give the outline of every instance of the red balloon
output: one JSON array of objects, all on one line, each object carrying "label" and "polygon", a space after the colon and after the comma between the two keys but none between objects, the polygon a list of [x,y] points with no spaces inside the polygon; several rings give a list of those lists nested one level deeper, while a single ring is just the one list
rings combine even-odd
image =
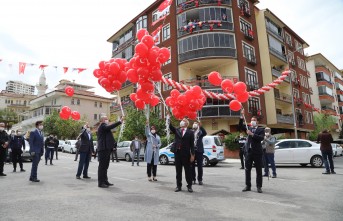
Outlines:
[{"label": "red balloon", "polygon": [[145,35],[142,39],[141,42],[145,44],[148,48],[149,49],[153,47],[154,45],[154,41],[153,37],[149,35]]},{"label": "red balloon", "polygon": [[116,91],[120,90],[122,85],[120,81],[116,80],[114,82],[113,80],[111,87],[112,85],[112,88]]},{"label": "red balloon", "polygon": [[191,89],[195,95],[198,95],[202,93],[202,91],[201,87],[196,85],[197,86],[192,87],[192,89]]},{"label": "red balloon", "polygon": [[135,101],[135,105],[138,109],[143,110],[145,106],[145,102],[142,100],[138,99]]},{"label": "red balloon", "polygon": [[240,94],[246,92],[246,90],[247,88],[245,83],[243,82],[238,82],[234,84],[234,88],[233,89],[235,94]]},{"label": "red balloon", "polygon": [[164,63],[169,60],[170,56],[170,52],[168,48],[163,47],[163,48],[160,49],[159,54],[158,61],[159,59],[160,63]]},{"label": "red balloon", "polygon": [[72,97],[74,93],[74,91],[73,87],[69,86],[68,85],[65,89],[65,92],[68,96]]},{"label": "red balloon", "polygon": [[61,113],[67,117],[69,118],[69,117],[71,113],[72,112],[70,107],[67,106],[63,106],[61,110]]},{"label": "red balloon", "polygon": [[156,94],[155,96],[153,96],[150,103],[152,107],[153,107],[159,104],[160,100],[158,96],[157,98]]},{"label": "red balloon", "polygon": [[148,82],[145,82],[147,83],[143,83],[141,86],[141,89],[145,92],[150,93],[154,91],[154,85],[152,83]]},{"label": "red balloon", "polygon": [[126,72],[122,71],[119,73],[119,74],[118,78],[119,82],[123,83],[126,82],[127,78],[127,76]]},{"label": "red balloon", "polygon": [[127,72],[127,78],[130,82],[135,83],[137,83],[139,79],[137,73],[135,69],[129,69]]},{"label": "red balloon", "polygon": [[99,63],[99,67],[102,71],[104,69],[105,65],[105,61],[100,61]]},{"label": "red balloon", "polygon": [[181,94],[182,95],[178,96],[177,100],[180,105],[182,105],[186,104],[187,100],[187,97],[185,95]]},{"label": "red balloon", "polygon": [[161,81],[162,79],[162,75],[163,75],[161,71],[162,70],[153,70],[152,72],[151,70],[150,76],[151,80],[157,82]]},{"label": "red balloon", "polygon": [[166,106],[167,105],[170,107],[174,107],[176,102],[175,103],[175,99],[172,97],[167,97],[165,101],[166,102]]},{"label": "red balloon", "polygon": [[137,69],[137,73],[139,77],[140,76],[142,78],[147,79],[149,76],[149,71],[148,69],[144,67],[141,67]]},{"label": "red balloon", "polygon": [[148,60],[147,58],[137,57],[135,61],[136,68],[143,67],[145,67],[145,69],[148,65]]},{"label": "red balloon", "polygon": [[149,35],[149,32],[145,29],[140,29],[139,31],[138,29],[136,36],[139,41],[143,40],[142,39],[145,35]]},{"label": "red balloon", "polygon": [[59,115],[61,119],[66,120],[70,117],[66,115],[61,112],[60,111]]},{"label": "red balloon", "polygon": [[106,78],[102,78],[100,81],[100,85],[104,88],[106,88],[110,86],[110,81]]},{"label": "red balloon", "polygon": [[180,95],[180,93],[177,89],[173,89],[170,93],[171,97],[176,98]]},{"label": "red balloon", "polygon": [[138,43],[135,47],[135,51],[139,56],[139,57],[143,58],[147,57],[149,50],[149,48],[143,43]]},{"label": "red balloon", "polygon": [[246,91],[242,93],[236,95],[237,100],[242,103],[245,103],[249,98],[249,93]]},{"label": "red balloon", "polygon": [[76,120],[80,120],[80,113],[77,111],[73,111],[71,114],[72,119]]},{"label": "red balloon", "polygon": [[229,104],[229,108],[234,111],[239,111],[241,108],[241,103],[239,101],[235,100],[231,100]]},{"label": "red balloon", "polygon": [[158,50],[154,47],[149,50],[148,59],[151,65],[154,65],[158,63],[158,60],[157,59],[159,55],[159,48]]},{"label": "red balloon", "polygon": [[118,63],[114,62],[112,63],[110,63],[109,68],[110,73],[113,75],[117,75],[119,73],[120,69],[120,65]]},{"label": "red balloon", "polygon": [[209,82],[213,85],[218,86],[220,86],[222,81],[222,77],[221,76],[218,72],[214,71],[210,73],[208,77]]},{"label": "red balloon", "polygon": [[222,81],[221,86],[223,91],[227,93],[232,93],[233,89],[233,83],[230,79],[226,79]]},{"label": "red balloon", "polygon": [[98,78],[103,75],[101,70],[100,69],[96,69],[93,71],[93,75],[97,78]]},{"label": "red balloon", "polygon": [[188,112],[187,115],[191,120],[195,120],[197,117],[197,112]]},{"label": "red balloon", "polygon": [[137,94],[135,93],[131,93],[130,96],[130,98],[134,103],[137,99]]}]

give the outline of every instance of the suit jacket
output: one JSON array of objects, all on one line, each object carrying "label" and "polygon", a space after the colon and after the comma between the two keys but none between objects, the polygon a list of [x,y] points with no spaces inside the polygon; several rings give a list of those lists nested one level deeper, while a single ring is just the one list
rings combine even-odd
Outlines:
[{"label": "suit jacket", "polygon": [[332,150],[331,143],[333,142],[333,138],[331,134],[327,132],[325,133],[320,133],[317,138],[317,142],[320,142],[320,150],[326,152],[331,152]]},{"label": "suit jacket", "polygon": [[[199,131],[194,139],[196,140],[195,145],[195,149],[197,152],[204,153],[204,148],[202,140],[203,140],[203,137],[207,135],[207,134],[206,130],[202,127],[201,128],[200,126]],[[194,131],[194,135],[195,137],[195,133]]]},{"label": "suit jacket", "polygon": [[29,140],[30,148],[30,152],[35,152],[37,154],[41,154],[41,156],[44,152],[44,136],[42,132],[42,135],[40,134],[38,129],[34,129],[36,130],[31,131]]},{"label": "suit jacket", "polygon": [[9,137],[7,133],[5,132],[7,131],[0,131],[0,148],[3,149],[5,149],[1,146],[4,144],[9,141]]},{"label": "suit jacket", "polygon": [[[131,144],[130,145],[130,149],[132,153],[136,148],[135,144],[136,140],[132,140]],[[140,141],[138,139],[138,149],[140,150],[142,146]]]},{"label": "suit jacket", "polygon": [[171,124],[170,123],[169,127],[171,131],[175,134],[175,140],[174,140],[176,147],[177,150],[176,153],[180,152],[182,156],[185,156],[190,157],[191,152],[193,155],[194,153],[194,132],[191,130],[187,128],[186,127],[186,131],[182,137],[181,130],[181,128],[176,128]]},{"label": "suit jacket", "polygon": [[19,136],[15,135],[13,138],[11,136],[9,143],[9,148],[13,149],[12,150],[16,149],[17,150],[21,150],[22,146],[25,151],[25,141],[23,136]]},{"label": "suit jacket", "polygon": [[244,150],[245,153],[261,155],[263,155],[263,150],[261,142],[264,140],[265,134],[264,128],[261,127],[253,128],[246,125],[243,125],[243,119],[241,118],[239,122],[239,128],[243,129],[244,130],[251,130],[249,131],[255,130],[254,134],[251,136],[250,134],[247,138],[246,144]]},{"label": "suit jacket", "polygon": [[94,148],[92,136],[91,134],[88,134],[87,130],[83,130],[83,131],[80,136],[80,143],[79,152],[90,152],[94,153]]},{"label": "suit jacket", "polygon": [[111,129],[113,129],[121,124],[121,122],[120,121],[110,125],[104,124],[106,123],[101,123],[98,129],[97,134],[97,142],[98,140],[97,150],[98,152],[106,150],[108,150],[112,151],[115,146],[115,140],[111,131]]}]

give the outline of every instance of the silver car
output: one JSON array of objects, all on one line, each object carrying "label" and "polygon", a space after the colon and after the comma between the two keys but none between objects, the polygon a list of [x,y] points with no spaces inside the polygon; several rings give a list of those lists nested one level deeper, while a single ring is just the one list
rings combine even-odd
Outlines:
[{"label": "silver car", "polygon": [[[130,149],[130,146],[132,141],[122,141],[117,144],[117,151],[118,159],[124,159],[128,162],[132,161],[132,154],[133,154]],[[143,159],[144,159],[144,150],[145,149],[141,148],[140,153],[140,158]]]}]

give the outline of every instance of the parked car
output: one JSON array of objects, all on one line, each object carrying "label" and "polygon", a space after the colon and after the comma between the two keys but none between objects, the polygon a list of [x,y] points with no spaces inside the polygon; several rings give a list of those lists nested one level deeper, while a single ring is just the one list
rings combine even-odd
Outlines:
[{"label": "parked car", "polygon": [[76,153],[76,149],[75,145],[77,141],[78,140],[66,140],[62,146],[62,152],[68,152],[74,154],[72,153]]},{"label": "parked car", "polygon": [[333,152],[333,156],[342,156],[342,146],[341,148],[340,144],[335,143],[331,143],[332,148]]},{"label": "parked car", "polygon": [[62,147],[65,143],[65,141],[63,140],[59,140],[59,142],[58,151],[62,151]]},{"label": "parked car", "polygon": [[[118,159],[124,159],[128,162],[132,161],[132,154],[133,154],[130,149],[130,146],[132,141],[122,141],[117,144],[117,151]],[[143,159],[144,159],[144,151],[142,147],[140,153],[140,158]]]},{"label": "parked car", "polygon": [[[224,160],[224,151],[223,144],[220,139],[219,136],[205,136],[203,139],[204,150],[203,159],[203,165],[205,166],[209,166],[209,165],[213,166],[217,165],[217,163]],[[175,161],[174,157],[174,153],[170,152],[170,147],[171,143],[169,145],[165,147],[160,149],[159,156],[159,158],[160,164],[164,165],[167,164],[172,163]]]},{"label": "parked car", "polygon": [[320,149],[320,144],[308,140],[302,139],[285,139],[278,141],[275,145],[275,164],[300,164],[301,166],[305,166],[309,164],[313,167],[322,167],[323,161]]}]

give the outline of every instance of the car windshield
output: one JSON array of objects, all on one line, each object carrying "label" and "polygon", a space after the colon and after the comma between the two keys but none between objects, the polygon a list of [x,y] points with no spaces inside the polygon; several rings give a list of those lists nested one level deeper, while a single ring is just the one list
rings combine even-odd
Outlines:
[{"label": "car windshield", "polygon": [[219,137],[214,137],[215,144],[218,146],[223,146],[223,145]]}]

